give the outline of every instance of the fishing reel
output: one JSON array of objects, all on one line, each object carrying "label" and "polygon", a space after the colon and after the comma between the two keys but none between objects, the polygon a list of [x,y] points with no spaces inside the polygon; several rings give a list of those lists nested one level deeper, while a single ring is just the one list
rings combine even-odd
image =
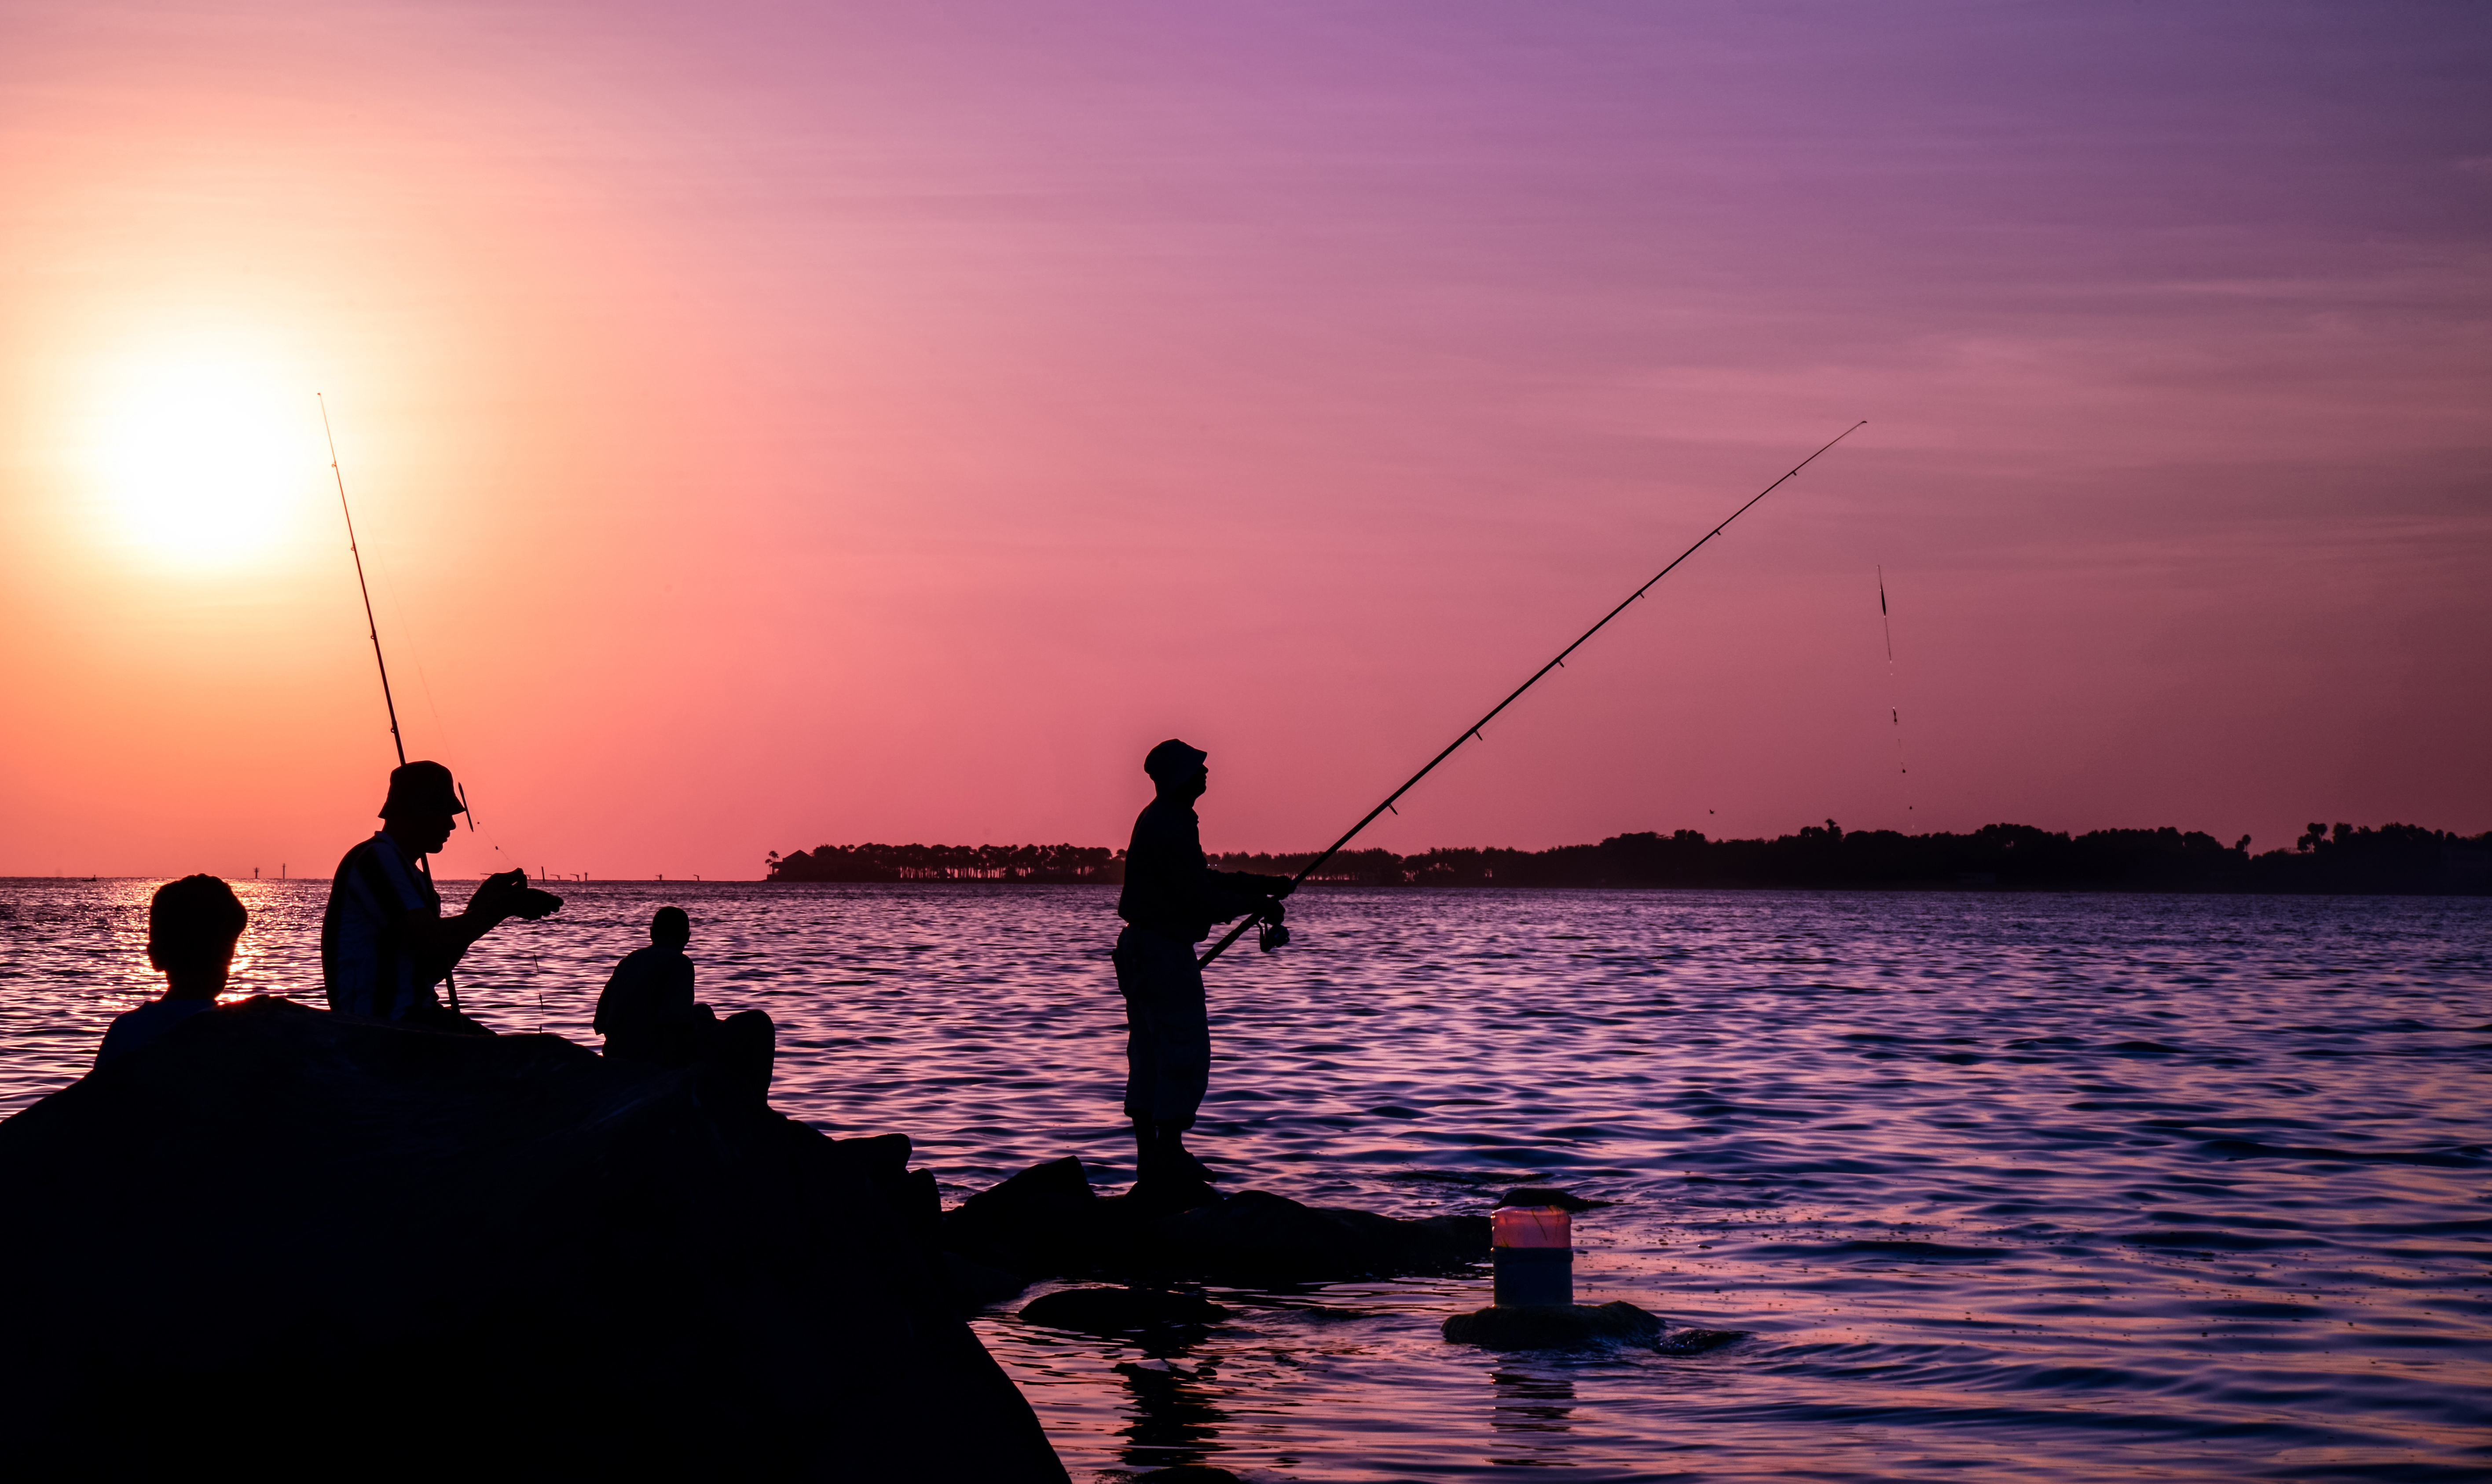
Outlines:
[{"label": "fishing reel", "polygon": [[1288,945],[1291,937],[1284,922],[1284,910],[1279,900],[1273,900],[1264,907],[1258,920],[1258,946],[1261,951],[1270,953]]},{"label": "fishing reel", "polygon": [[552,914],[565,904],[562,897],[529,886],[526,871],[516,869],[488,876],[478,890],[495,889],[510,892],[514,914],[525,920],[535,921]]}]

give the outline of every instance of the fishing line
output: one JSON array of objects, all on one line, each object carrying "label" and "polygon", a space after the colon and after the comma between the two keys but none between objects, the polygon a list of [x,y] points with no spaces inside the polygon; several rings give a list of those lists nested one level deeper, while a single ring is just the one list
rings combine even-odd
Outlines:
[{"label": "fishing line", "polygon": [[[1900,724],[1900,687],[1895,665],[1888,602],[1883,581],[1883,566],[1877,568],[1878,592],[1890,683],[1890,710],[1899,777],[1908,779]],[[1908,812],[1913,810],[1910,786],[1906,781],[1904,788]]]},{"label": "fishing line", "polygon": [[[414,626],[405,613],[401,591],[396,583],[394,573],[385,552],[376,551],[375,562],[383,570],[385,592],[391,597],[395,615],[400,619],[404,653],[410,656],[417,669],[421,688],[446,747],[455,754],[460,747],[438,709],[436,696],[430,685],[429,671],[422,658],[422,647]],[[464,794],[463,784],[456,784],[460,801],[465,807],[463,822],[472,834],[481,834],[494,853],[504,857],[506,865],[510,864],[511,857],[489,827],[485,827]]]},{"label": "fishing line", "polygon": [[[1292,888],[1305,880],[1467,742],[1480,739],[1484,727],[1628,607],[1753,506],[1806,468],[1810,463],[1867,422],[1863,419],[1837,435],[1753,496],[1607,613],[1480,718],[1456,735],[1455,740],[1290,880]],[[1199,960],[1199,966],[1207,966],[1251,928],[1265,928],[1265,916],[1260,911],[1248,915]],[[1273,929],[1265,940],[1268,946],[1287,941],[1285,931]]]}]

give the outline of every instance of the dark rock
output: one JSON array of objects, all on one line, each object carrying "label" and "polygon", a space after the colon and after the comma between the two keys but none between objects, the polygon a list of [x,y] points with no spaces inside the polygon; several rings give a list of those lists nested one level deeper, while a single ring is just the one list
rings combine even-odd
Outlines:
[{"label": "dark rock", "polygon": [[1489,1221],[1479,1215],[1403,1220],[1350,1208],[1311,1208],[1270,1193],[1249,1190],[1176,1212],[1129,1196],[1101,1199],[1092,1192],[1078,1159],[1068,1157],[1034,1167],[966,1200],[942,1219],[941,1239],[946,1248],[968,1259],[1031,1278],[1094,1276],[1154,1280],[1193,1278],[1224,1282],[1312,1282],[1450,1269],[1488,1259]]},{"label": "dark rock", "polygon": [[1673,1332],[1656,1342],[1653,1348],[1665,1353],[1676,1355],[1688,1355],[1702,1353],[1748,1337],[1751,1332],[1696,1328],[1687,1328]]},{"label": "dark rock", "polygon": [[1119,1208],[1121,1216],[1172,1214],[1221,1201],[1222,1195],[1209,1181],[1182,1175],[1165,1175],[1138,1181],[1121,1196],[1101,1198]]},{"label": "dark rock", "polygon": [[1616,1203],[1581,1197],[1556,1187],[1518,1187],[1507,1192],[1495,1204],[1498,1207],[1556,1207],[1571,1213],[1608,1207]]},{"label": "dark rock", "polygon": [[1029,1278],[1089,1271],[1104,1250],[1116,1244],[1115,1231],[1122,1225],[1113,1209],[1094,1195],[1079,1157],[1068,1156],[1025,1169],[988,1190],[974,1194],[942,1217],[941,1241],[946,1248],[978,1263]]},{"label": "dark rock", "polygon": [[687,1074],[610,1062],[556,1036],[458,1037],[366,1022],[262,999],[210,1012],[0,1124],[0,1268],[19,1278],[0,1315],[0,1434],[21,1477],[334,1473],[343,1459],[383,1472],[1063,1481],[1065,1475],[1025,1403],[954,1311],[934,1256],[883,1193],[895,1173],[890,1143],[837,1143],[762,1108],[707,1105]]},{"label": "dark rock", "polygon": [[1036,1298],[1023,1308],[1020,1317],[1029,1323],[1087,1333],[1110,1334],[1148,1328],[1208,1325],[1229,1318],[1230,1309],[1196,1295],[1152,1289],[1117,1287],[1088,1287],[1060,1290]]},{"label": "dark rock", "polygon": [[1244,1281],[1323,1281],[1440,1269],[1485,1260],[1489,1254],[1488,1219],[1464,1215],[1404,1220],[1351,1208],[1313,1208],[1265,1192],[1250,1190],[1154,1223],[1147,1235],[1146,1255],[1166,1267]]},{"label": "dark rock", "polygon": [[885,1135],[832,1141],[844,1151],[854,1157],[878,1178],[898,1178],[905,1176],[913,1151],[913,1142],[905,1134],[894,1133]]},{"label": "dark rock", "polygon": [[1017,1296],[1029,1286],[1029,1281],[1016,1274],[975,1263],[955,1253],[945,1251],[939,1255],[956,1311],[968,1314]]},{"label": "dark rock", "polygon": [[1450,1317],[1441,1324],[1444,1339],[1493,1350],[1571,1349],[1606,1342],[1649,1342],[1663,1335],[1665,1321],[1623,1300],[1597,1305],[1520,1305],[1493,1306]]},{"label": "dark rock", "polygon": [[989,1189],[966,1198],[954,1214],[965,1221],[1021,1220],[1086,1210],[1097,1198],[1079,1157],[1067,1156],[1029,1167]]},{"label": "dark rock", "polygon": [[834,1145],[863,1168],[887,1205],[900,1214],[913,1236],[922,1241],[933,1241],[943,1213],[939,1190],[932,1171],[906,1169],[914,1149],[911,1140],[905,1134],[895,1133],[865,1138],[833,1140]]}]

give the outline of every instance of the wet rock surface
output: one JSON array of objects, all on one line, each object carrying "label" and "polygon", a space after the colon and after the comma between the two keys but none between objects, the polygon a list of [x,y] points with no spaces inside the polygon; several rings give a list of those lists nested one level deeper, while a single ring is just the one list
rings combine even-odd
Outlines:
[{"label": "wet rock surface", "polygon": [[1498,1207],[1553,1207],[1575,1213],[1605,1208],[1615,1204],[1608,1201],[1586,1198],[1558,1187],[1544,1186],[1528,1186],[1510,1189],[1495,1203]]},{"label": "wet rock surface", "polygon": [[1445,1216],[1408,1221],[1351,1208],[1309,1207],[1264,1191],[1246,1190],[1181,1210],[1129,1196],[1099,1198],[1077,1158],[1068,1157],[1031,1167],[963,1203],[943,1217],[939,1237],[947,1250],[972,1263],[1026,1277],[1104,1277],[1145,1282],[1180,1278],[1242,1285],[1334,1281],[1447,1270],[1487,1260],[1490,1223],[1484,1216]]},{"label": "wet rock surface", "polygon": [[1743,1332],[1686,1328],[1670,1333],[1665,1320],[1628,1302],[1615,1301],[1597,1305],[1570,1304],[1491,1306],[1447,1318],[1441,1327],[1447,1341],[1499,1351],[1578,1349],[1602,1344],[1639,1344],[1676,1354],[1698,1354],[1743,1337]]},{"label": "wet rock surface", "polygon": [[1685,1328],[1667,1333],[1653,1344],[1653,1349],[1667,1354],[1689,1355],[1705,1353],[1749,1337],[1752,1331],[1695,1328]]},{"label": "wet rock surface", "polygon": [[364,1022],[264,998],[194,1017],[160,1040],[0,1124],[0,1263],[26,1281],[0,1316],[0,1432],[25,1476],[124,1476],[229,1468],[279,1476],[318,1471],[1053,1481],[1066,1478],[1027,1405],[954,1311],[960,1280],[932,1245],[940,1213],[930,1176],[908,1170],[905,1138],[835,1141],[762,1108],[708,1105],[683,1073],[620,1066],[557,1036],[456,1037]]},{"label": "wet rock surface", "polygon": [[1032,1300],[1019,1314],[1025,1322],[1094,1334],[1112,1334],[1150,1329],[1200,1328],[1228,1319],[1231,1310],[1195,1295],[1153,1289],[1112,1287],[1087,1287],[1060,1290]]}]

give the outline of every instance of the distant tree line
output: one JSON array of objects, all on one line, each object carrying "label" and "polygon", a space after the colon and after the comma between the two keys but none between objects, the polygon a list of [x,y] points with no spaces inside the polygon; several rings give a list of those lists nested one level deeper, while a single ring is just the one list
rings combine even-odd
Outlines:
[{"label": "distant tree line", "polygon": [[[1344,851],[1310,879],[1343,885],[1422,887],[1958,888],[2492,894],[2492,831],[2471,837],[2398,823],[2377,828],[2312,824],[2292,848],[2252,855],[2246,835],[2229,847],[2207,833],[2174,829],[2098,830],[2077,835],[2002,823],[1962,834],[1844,829],[1831,821],[1772,839],[1710,839],[1700,831],[1642,832],[1551,850],[1438,849],[1408,857],[1381,850]],[[1116,884],[1123,879],[1123,851],[1065,846],[972,847],[864,845],[770,856],[771,881],[994,881]],[[1213,858],[1218,868],[1292,876],[1315,858],[1309,854],[1228,854]]]},{"label": "distant tree line", "polygon": [[1017,845],[1011,846],[884,845],[872,843],[852,846],[823,845],[785,857],[768,854],[768,881],[862,883],[976,881],[1050,884],[1121,883],[1123,852],[1095,847]]}]

